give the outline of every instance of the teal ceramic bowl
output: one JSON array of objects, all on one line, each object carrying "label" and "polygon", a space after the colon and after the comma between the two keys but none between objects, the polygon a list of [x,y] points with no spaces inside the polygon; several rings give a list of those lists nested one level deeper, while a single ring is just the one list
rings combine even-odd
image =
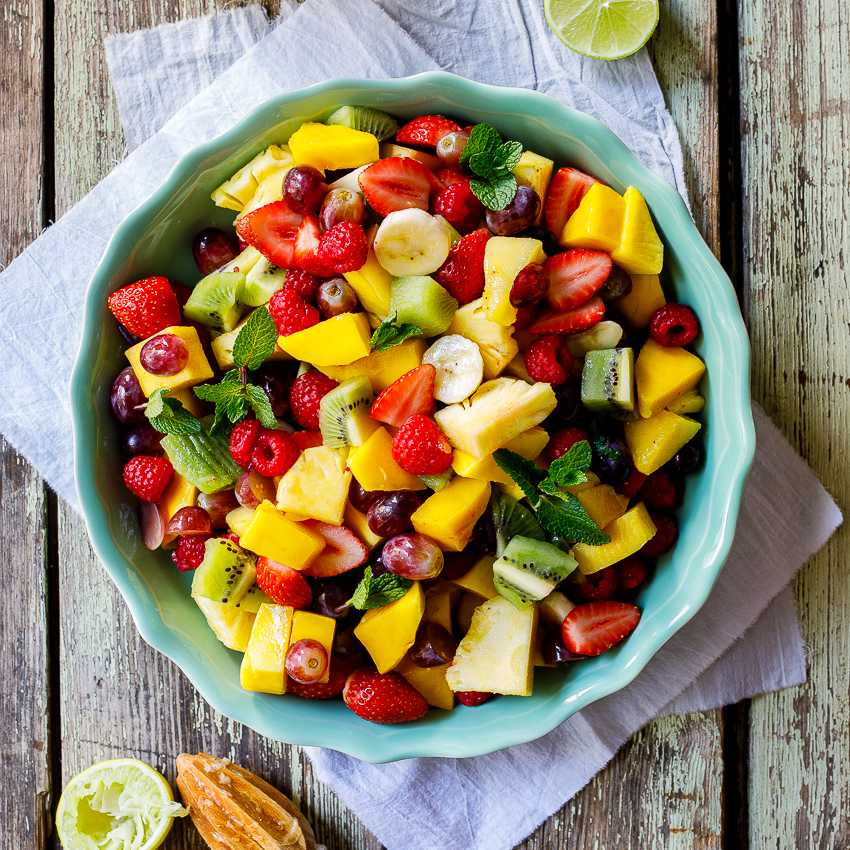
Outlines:
[{"label": "teal ceramic bowl", "polygon": [[[374,763],[421,756],[469,757],[536,739],[588,704],[629,684],[661,646],[702,607],[725,561],[732,542],[744,480],[753,458],[755,440],[749,402],[749,347],[731,282],[699,235],[680,196],[667,182],[649,172],[603,124],[538,93],[480,85],[448,74],[430,73],[388,81],[339,79],[281,96],[257,108],[234,128],[183,156],[163,185],[118,227],[92,280],[87,297],[83,341],[72,382],[77,487],[93,546],[127,603],[144,640],[173,660],[215,709],[269,737],[293,744],[329,747]],[[537,669],[532,697],[501,697],[473,710],[432,710],[420,722],[382,727],[358,719],[340,700],[318,701],[245,692],[239,685],[240,655],[219,644],[189,594],[191,576],[175,570],[167,553],[146,550],[137,525],[137,501],[122,485],[120,435],[110,411],[110,386],[125,364],[122,341],[107,308],[107,295],[133,280],[161,274],[191,285],[200,278],[189,251],[194,233],[205,227],[232,223],[233,212],[215,208],[210,199],[211,191],[271,142],[284,142],[304,120],[321,120],[342,103],[374,106],[406,119],[433,112],[455,117],[465,124],[484,121],[538,153],[593,174],[619,191],[633,184],[645,196],[666,249],[663,282],[668,298],[690,304],[702,319],[702,331],[694,346],[709,368],[701,390],[708,400],[702,417],[706,459],[703,469],[688,481],[678,544],[662,559],[637,600],[644,614],[631,637],[601,656],[561,669]]]}]

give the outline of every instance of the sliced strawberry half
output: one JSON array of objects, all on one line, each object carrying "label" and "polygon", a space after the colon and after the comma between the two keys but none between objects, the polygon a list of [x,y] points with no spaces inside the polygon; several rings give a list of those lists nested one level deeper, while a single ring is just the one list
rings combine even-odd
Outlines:
[{"label": "sliced strawberry half", "polygon": [[321,241],[322,233],[318,217],[314,215],[307,215],[303,220],[298,228],[294,245],[294,264],[309,273],[323,277],[331,277],[334,273],[325,266],[319,258],[319,249]]},{"label": "sliced strawberry half", "polygon": [[316,577],[328,577],[340,574],[363,564],[368,559],[368,549],[352,531],[345,527],[310,519],[303,522],[304,526],[321,535],[325,541],[325,548],[312,563],[301,571],[305,575]]},{"label": "sliced strawberry half", "polygon": [[342,693],[347,679],[354,669],[360,665],[362,659],[359,653],[349,655],[331,652],[328,682],[307,684],[299,683],[287,676],[286,683],[286,693],[312,699],[326,699],[336,697]]},{"label": "sliced strawberry half", "polygon": [[559,238],[568,219],[575,211],[586,193],[594,183],[601,182],[587,174],[569,167],[562,167],[555,173],[550,184],[544,209],[544,216],[547,228]]},{"label": "sliced strawberry half", "polygon": [[294,264],[294,255],[296,236],[304,217],[294,212],[281,200],[258,208],[244,216],[239,220],[236,226],[237,233],[243,241],[254,247],[278,267],[288,268]]},{"label": "sliced strawberry half", "polygon": [[424,364],[404,374],[380,394],[371,407],[371,417],[396,427],[401,427],[409,417],[415,414],[429,415],[434,403],[434,385],[436,370],[432,364]]},{"label": "sliced strawberry half", "polygon": [[391,157],[377,161],[360,173],[358,182],[367,202],[380,216],[386,216],[391,212],[404,209],[415,208],[427,211],[434,177],[431,171],[423,164],[409,157]]},{"label": "sliced strawberry half", "polygon": [[579,306],[591,298],[601,287],[610,275],[613,265],[610,255],[602,251],[578,248],[550,257],[544,264],[544,271],[550,282],[545,297],[550,306],[558,310],[567,310]]},{"label": "sliced strawberry half", "polygon": [[460,130],[460,126],[453,121],[442,116],[434,115],[417,117],[401,127],[395,136],[395,142],[399,144],[412,144],[435,147],[441,138],[451,132],[456,132]]},{"label": "sliced strawberry half", "polygon": [[530,333],[539,334],[568,334],[577,333],[588,329],[600,321],[605,313],[605,305],[600,296],[595,295],[582,305],[565,311],[550,309],[540,312],[527,329]]},{"label": "sliced strawberry half", "polygon": [[320,431],[304,430],[306,431],[297,431],[291,435],[302,452],[308,448],[317,447],[323,445],[323,439]]},{"label": "sliced strawberry half", "polygon": [[562,633],[564,642],[568,649],[581,655],[590,656],[599,655],[619,642],[636,628],[641,617],[641,610],[634,605],[610,600],[592,602],[575,607],[565,618],[562,624]]},{"label": "sliced strawberry half", "polygon": [[293,568],[263,556],[258,559],[256,580],[260,589],[279,605],[287,605],[297,609],[304,608],[312,602],[312,591],[301,573]]}]

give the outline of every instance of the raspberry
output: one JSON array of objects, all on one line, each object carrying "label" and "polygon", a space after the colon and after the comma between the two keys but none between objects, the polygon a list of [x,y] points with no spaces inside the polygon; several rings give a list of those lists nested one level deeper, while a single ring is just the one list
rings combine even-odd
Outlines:
[{"label": "raspberry", "polygon": [[607,567],[585,577],[585,581],[580,586],[580,590],[586,601],[591,602],[608,600],[613,598],[618,588],[618,572],[612,567]]},{"label": "raspberry", "polygon": [[566,454],[572,446],[580,442],[589,440],[587,432],[582,428],[578,426],[569,427],[560,429],[552,435],[545,451],[547,459],[551,462]]},{"label": "raspberry", "polygon": [[258,436],[251,452],[251,464],[262,476],[271,477],[284,474],[296,461],[301,451],[291,436],[287,432],[279,430],[265,430]]},{"label": "raspberry", "polygon": [[297,445],[302,452],[306,449],[323,445],[323,439],[320,431],[308,431],[297,431],[292,436]]},{"label": "raspberry", "polygon": [[306,302],[311,305],[315,305],[316,299],[316,293],[324,278],[318,276],[299,268],[289,268],[285,274],[284,288],[292,290]]},{"label": "raspberry", "polygon": [[435,194],[431,205],[433,214],[443,216],[462,236],[472,232],[481,220],[484,210],[482,203],[472,192],[468,182],[456,182]]},{"label": "raspberry", "polygon": [[518,308],[532,306],[539,303],[549,289],[549,280],[542,265],[537,263],[529,263],[518,272],[511,287],[509,299],[511,304]]},{"label": "raspberry", "polygon": [[223,533],[218,536],[222,539],[228,540],[236,545],[240,545],[240,538],[234,533],[232,532]]},{"label": "raspberry", "polygon": [[172,559],[179,570],[184,571],[196,570],[202,563],[205,553],[205,542],[213,536],[211,535],[180,536],[176,549],[172,554]]},{"label": "raspberry", "polygon": [[141,455],[133,458],[125,465],[123,472],[124,482],[133,494],[147,502],[157,502],[171,479],[174,471],[170,462],[164,458]]},{"label": "raspberry", "polygon": [[262,424],[257,420],[247,420],[236,425],[231,433],[229,448],[232,457],[241,468],[248,469],[251,461],[251,452],[263,428]]},{"label": "raspberry", "polygon": [[318,252],[320,262],[330,269],[340,274],[360,269],[366,262],[368,251],[368,244],[362,227],[354,222],[348,221],[342,221],[334,226],[321,237]]},{"label": "raspberry", "polygon": [[646,577],[646,568],[644,560],[637,555],[633,555],[626,558],[614,565],[617,573],[619,591],[626,591],[634,589],[641,585]]},{"label": "raspberry", "polygon": [[527,327],[535,317],[538,311],[538,304],[533,304],[528,306],[517,308],[517,313],[516,320],[514,324],[515,329],[518,330]]},{"label": "raspberry", "polygon": [[462,306],[481,297],[485,286],[484,259],[486,244],[492,235],[487,228],[482,228],[463,237],[452,246],[445,262],[433,275],[434,279],[450,293]]},{"label": "raspberry", "polygon": [[309,305],[294,291],[287,288],[282,288],[273,294],[269,303],[269,310],[274,320],[279,334],[283,336],[287,336],[318,324],[321,318],[317,309]]},{"label": "raspberry", "polygon": [[657,529],[656,534],[639,550],[638,554],[644,557],[658,557],[671,549],[678,535],[678,528],[676,523],[669,515],[650,511],[650,516]]},{"label": "raspberry", "polygon": [[413,414],[402,426],[393,438],[392,447],[392,456],[402,469],[414,475],[439,475],[446,471],[451,464],[452,458],[452,449],[446,437],[435,422],[422,414]]},{"label": "raspberry", "polygon": [[472,707],[480,705],[487,701],[493,694],[489,692],[480,692],[471,691],[467,692],[455,692],[455,695],[461,704]]},{"label": "raspberry", "polygon": [[637,494],[647,477],[646,475],[633,468],[629,476],[626,481],[620,484],[615,487],[616,491],[622,495],[626,495],[631,500]]},{"label": "raspberry", "polygon": [[700,330],[700,324],[697,315],[691,308],[681,304],[669,302],[657,310],[652,317],[649,328],[650,334],[657,343],[666,347],[677,347],[686,345],[694,339]]},{"label": "raspberry", "polygon": [[566,382],[573,364],[573,359],[565,342],[560,336],[553,334],[545,336],[531,344],[525,354],[525,362],[528,373],[535,381],[547,383],[556,386]]},{"label": "raspberry", "polygon": [[309,372],[296,379],[290,392],[290,402],[294,416],[300,425],[308,430],[319,431],[319,408],[321,400],[327,393],[338,386],[338,382],[319,372]]},{"label": "raspberry", "polygon": [[678,491],[665,471],[659,470],[649,475],[637,494],[637,500],[642,501],[650,508],[660,510],[669,510],[677,503]]}]

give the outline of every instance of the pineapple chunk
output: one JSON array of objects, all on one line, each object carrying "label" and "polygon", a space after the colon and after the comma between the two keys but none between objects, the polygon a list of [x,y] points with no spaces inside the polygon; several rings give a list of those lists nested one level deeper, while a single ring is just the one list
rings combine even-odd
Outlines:
[{"label": "pineapple chunk", "polygon": [[275,173],[280,173],[282,182],[283,171],[288,171],[294,161],[288,146],[272,145],[266,150],[258,154],[230,178],[219,186],[212,194],[212,199],[217,206],[235,210],[240,212],[254,195],[259,184]]},{"label": "pineapple chunk", "polygon": [[364,444],[351,452],[348,462],[349,471],[366,491],[389,491],[405,489],[419,490],[427,489],[427,485],[418,477],[402,469],[392,457],[392,438],[383,426],[379,426]]},{"label": "pineapple chunk", "polygon": [[475,524],[487,507],[492,487],[489,482],[459,477],[455,477],[446,487],[430,496],[410,517],[416,531],[433,539],[442,550],[461,551],[470,540]]},{"label": "pineapple chunk", "polygon": [[[515,483],[512,478],[500,469],[491,454],[479,460],[460,449],[456,449],[453,454],[452,467],[457,474],[464,477],[510,485]],[[503,447],[514,452],[529,460],[535,460],[549,441],[549,435],[541,426],[534,426],[511,440]]]},{"label": "pineapple chunk", "polygon": [[229,648],[244,653],[247,649],[256,614],[244,610],[232,604],[222,603],[202,597],[198,596],[193,598],[203,612],[210,627],[219,641]]},{"label": "pineapple chunk", "polygon": [[[328,659],[330,660],[335,632],[336,620],[330,617],[303,610],[295,610],[293,618],[289,646],[293,645],[298,641],[305,639],[312,639],[318,641],[326,651]],[[321,683],[327,683],[329,679],[330,666],[329,664],[324,676],[317,681]]]},{"label": "pineapple chunk", "polygon": [[667,303],[657,274],[636,274],[630,275],[632,282],[632,288],[629,293],[613,302],[614,306],[629,320],[634,328],[647,328],[655,312]]},{"label": "pineapple chunk", "polygon": [[487,317],[492,321],[510,327],[516,322],[517,308],[511,305],[509,297],[513,283],[520,270],[530,263],[543,263],[547,259],[540,240],[525,237],[493,236],[486,244],[484,261],[485,283],[483,302]]},{"label": "pineapple chunk", "polygon": [[353,289],[364,309],[370,313],[374,314],[382,321],[388,317],[390,293],[393,276],[380,265],[374,252],[373,245],[378,225],[374,225],[366,231],[368,246],[368,252],[365,264],[357,270],[342,273],[344,277]]},{"label": "pineapple chunk", "polygon": [[[143,392],[148,399],[155,390],[164,388],[173,391],[193,386],[213,377],[213,372],[205,355],[196,329],[191,326],[170,326],[127,350],[126,356],[131,365]],[[180,337],[185,343],[189,353],[188,361],[182,370],[172,375],[155,375],[147,371],[141,364],[140,358],[142,348],[152,337],[169,334]]]},{"label": "pineapple chunk", "polygon": [[624,194],[625,212],[624,221],[619,245],[611,252],[612,260],[629,274],[657,274],[662,270],[664,249],[653,223],[646,201],[636,188],[630,186]]},{"label": "pineapple chunk", "polygon": [[617,493],[610,485],[603,484],[588,488],[578,493],[576,497],[585,509],[590,517],[597,526],[602,529],[624,514],[628,506],[629,498],[625,495]]},{"label": "pineapple chunk", "polygon": [[458,334],[476,343],[479,347],[483,362],[483,376],[485,381],[499,377],[519,351],[517,344],[513,338],[513,328],[490,320],[485,312],[483,297],[461,307],[456,312],[445,334]]},{"label": "pineapple chunk", "polygon": [[657,470],[674,457],[679,450],[694,437],[701,427],[701,423],[686,416],[680,416],[668,410],[662,410],[648,418],[626,423],[624,428],[627,445],[632,453],[635,466],[639,471],[647,475]]},{"label": "pineapple chunk", "polygon": [[582,543],[576,543],[573,548],[573,554],[583,575],[589,575],[613,564],[639,551],[655,534],[657,530],[644,503],[640,502],[620,517],[604,528],[611,538],[610,542],[599,546],[593,546]]},{"label": "pineapple chunk", "polygon": [[377,138],[372,134],[339,125],[328,125],[312,122],[305,122],[293,133],[289,140],[289,145],[296,164],[314,167],[324,174],[326,169],[338,169],[354,168],[379,160],[379,148]]},{"label": "pineapple chunk", "polygon": [[553,161],[530,151],[524,151],[517,166],[513,169],[513,173],[516,178],[518,185],[531,187],[538,195],[540,199],[540,211],[532,224],[540,224],[542,217],[554,165]]},{"label": "pineapple chunk", "polygon": [[404,597],[383,607],[367,611],[353,631],[355,635],[368,651],[379,673],[384,673],[396,667],[408,650],[413,645],[418,627],[424,612],[424,596],[420,582],[415,581]]},{"label": "pineapple chunk", "polygon": [[310,564],[324,550],[325,540],[318,534],[286,517],[269,502],[264,500],[255,510],[252,517],[240,539],[240,545],[260,555],[296,569],[302,569]]},{"label": "pineapple chunk", "polygon": [[557,399],[550,385],[545,383],[527,384],[519,379],[499,378],[482,384],[468,400],[448,406],[433,415],[451,444],[478,459],[483,458],[518,435],[543,421],[556,407]]},{"label": "pineapple chunk", "polygon": [[[211,341],[211,349],[220,369],[224,371],[234,368],[233,349],[237,336],[247,322],[251,314],[247,315],[233,330],[227,333],[223,333]],[[293,358],[276,344],[273,353],[266,359],[275,361],[282,360],[289,360]]]},{"label": "pineapple chunk", "polygon": [[560,236],[559,243],[566,248],[590,248],[610,253],[620,246],[623,224],[625,217],[625,202],[622,196],[605,184],[595,182],[581,200],[579,206],[568,220]]},{"label": "pineapple chunk", "polygon": [[641,349],[635,365],[635,378],[639,411],[642,418],[648,418],[668,406],[683,394],[695,389],[705,372],[706,366],[700,358],[681,347],[664,347],[650,338]]},{"label": "pineapple chunk", "polygon": [[454,693],[448,686],[446,679],[446,673],[451,665],[445,664],[427,668],[420,667],[404,656],[394,670],[406,679],[427,701],[432,706],[451,711],[455,705]]},{"label": "pineapple chunk", "polygon": [[229,529],[231,531],[241,538],[247,529],[255,513],[255,509],[244,507],[239,507],[230,511],[226,516],[226,522]]},{"label": "pineapple chunk", "polygon": [[290,469],[285,473],[278,486],[277,495],[278,510],[294,513],[336,525],[342,524],[352,473],[347,469],[348,447],[336,448],[318,446],[304,450]]},{"label": "pineapple chunk", "polygon": [[241,665],[240,678],[242,687],[247,690],[278,694],[284,694],[286,689],[285,657],[289,644],[294,608],[287,606],[261,604],[254,623]]},{"label": "pineapple chunk", "polygon": [[469,631],[461,641],[453,661],[446,675],[447,684],[454,691],[477,691],[526,696],[532,694],[533,672],[532,653],[536,634],[538,617],[536,604],[521,611],[516,608],[504,597],[497,595],[475,609]]},{"label": "pineapple chunk", "polygon": [[371,330],[367,315],[363,313],[344,313],[287,336],[278,337],[279,347],[296,359],[310,363],[318,368],[325,366],[346,366],[370,354]]},{"label": "pineapple chunk", "polygon": [[287,172],[295,165],[291,159],[286,166],[271,174],[260,182],[254,194],[236,218],[234,224],[246,215],[263,206],[283,199],[283,185]]},{"label": "pineapple chunk", "polygon": [[354,362],[344,366],[329,366],[317,365],[317,369],[340,383],[352,377],[363,376],[369,378],[374,393],[380,393],[400,377],[421,364],[427,344],[423,338],[414,338],[406,341],[383,352],[376,350]]}]

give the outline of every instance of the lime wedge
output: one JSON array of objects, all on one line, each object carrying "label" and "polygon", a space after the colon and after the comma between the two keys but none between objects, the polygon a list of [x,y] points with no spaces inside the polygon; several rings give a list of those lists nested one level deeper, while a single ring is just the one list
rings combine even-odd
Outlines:
[{"label": "lime wedge", "polygon": [[659,0],[545,0],[545,11],[549,24],[560,40],[573,50],[589,57],[608,60],[625,57],[634,53],[644,45],[655,29],[659,19]]},{"label": "lime wedge", "polygon": [[99,763],[82,772],[69,782],[60,798],[56,818],[58,833],[63,846],[67,850],[152,850],[160,845],[171,827],[174,817],[188,814],[187,810],[174,801],[172,790],[165,778],[146,763],[135,759],[119,759]]}]

